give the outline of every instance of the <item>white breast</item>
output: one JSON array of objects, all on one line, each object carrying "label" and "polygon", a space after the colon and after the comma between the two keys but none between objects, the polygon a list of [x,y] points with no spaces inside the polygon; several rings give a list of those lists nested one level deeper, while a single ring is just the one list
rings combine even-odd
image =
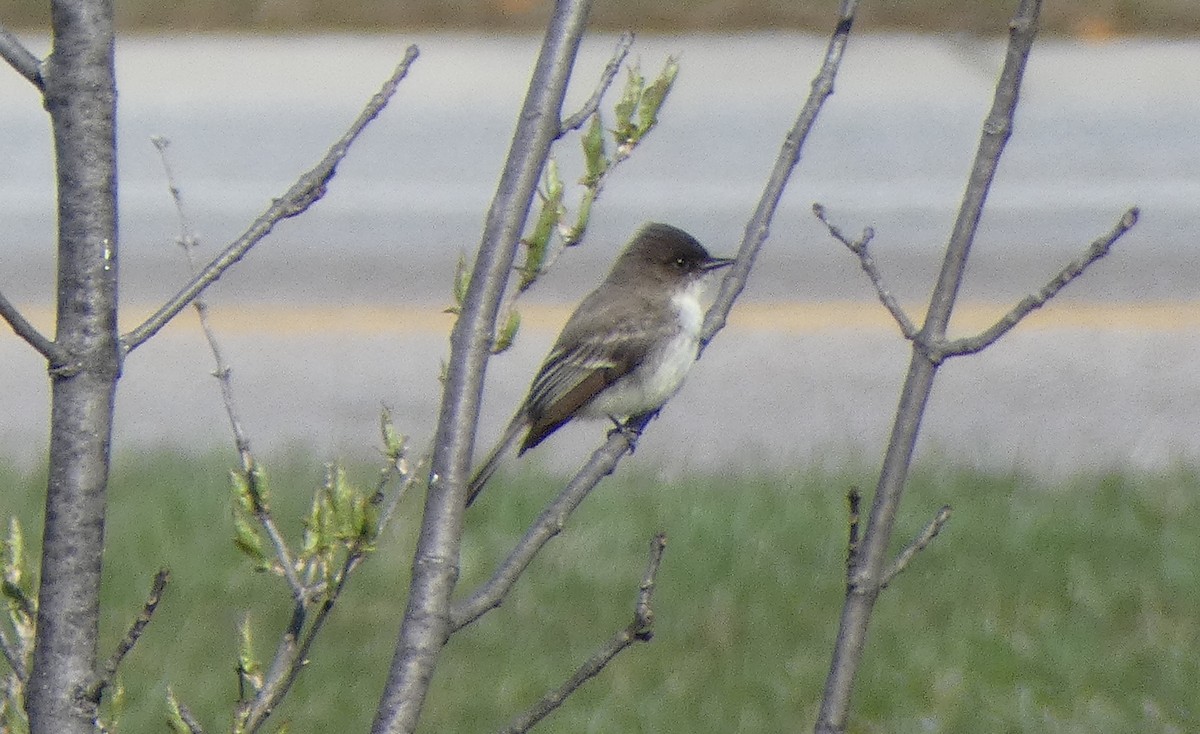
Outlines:
[{"label": "white breast", "polygon": [[591,417],[625,417],[646,412],[659,407],[678,391],[686,375],[696,360],[699,334],[703,319],[703,311],[699,302],[700,282],[671,300],[680,320],[680,329],[677,335],[631,373],[607,389],[582,411]]}]

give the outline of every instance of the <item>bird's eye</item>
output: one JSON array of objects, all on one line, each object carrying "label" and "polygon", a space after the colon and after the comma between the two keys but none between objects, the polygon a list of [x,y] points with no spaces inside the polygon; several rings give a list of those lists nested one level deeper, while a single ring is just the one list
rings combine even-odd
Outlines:
[{"label": "bird's eye", "polygon": [[680,257],[675,259],[673,263],[675,267],[682,270],[686,268],[686,260],[682,257]]}]

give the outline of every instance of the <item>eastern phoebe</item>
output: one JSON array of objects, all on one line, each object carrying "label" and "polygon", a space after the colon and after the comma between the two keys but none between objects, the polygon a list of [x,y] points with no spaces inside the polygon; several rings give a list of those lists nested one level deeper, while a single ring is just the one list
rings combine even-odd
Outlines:
[{"label": "eastern phoebe", "polygon": [[666,224],[649,223],[643,227],[621,253],[605,280],[581,302],[567,322],[532,383],[530,390],[498,443],[470,481],[467,505],[472,503],[516,439],[525,432],[517,455],[535,447],[572,418],[612,418],[637,416],[660,408],[678,389],[697,356],[700,331],[704,315],[700,299],[705,274],[733,263],[733,259],[712,257],[690,234]]}]

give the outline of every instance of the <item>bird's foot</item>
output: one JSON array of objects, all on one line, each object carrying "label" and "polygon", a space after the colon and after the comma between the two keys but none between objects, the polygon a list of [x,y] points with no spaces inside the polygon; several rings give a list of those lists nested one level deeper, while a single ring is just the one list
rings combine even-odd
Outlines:
[{"label": "bird's foot", "polygon": [[630,421],[622,422],[615,417],[610,415],[609,418],[613,423],[615,427],[606,434],[610,437],[615,434],[620,434],[625,438],[629,446],[629,450],[631,454],[635,451],[637,441],[640,437],[642,432],[640,428],[630,425]]}]

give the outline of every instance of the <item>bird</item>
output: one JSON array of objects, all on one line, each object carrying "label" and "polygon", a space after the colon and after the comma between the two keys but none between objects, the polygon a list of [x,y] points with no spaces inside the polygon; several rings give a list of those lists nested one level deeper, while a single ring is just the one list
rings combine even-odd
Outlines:
[{"label": "bird", "polygon": [[700,333],[704,315],[701,299],[708,274],[735,262],[732,258],[713,257],[692,235],[671,225],[653,222],[642,225],[620,254],[603,282],[582,300],[571,315],[534,378],[526,396],[494,448],[478,468],[468,486],[466,506],[473,503],[512,446],[520,439],[518,456],[540,444],[563,425],[575,418],[614,420],[641,415],[658,409],[677,392],[698,354]]}]

